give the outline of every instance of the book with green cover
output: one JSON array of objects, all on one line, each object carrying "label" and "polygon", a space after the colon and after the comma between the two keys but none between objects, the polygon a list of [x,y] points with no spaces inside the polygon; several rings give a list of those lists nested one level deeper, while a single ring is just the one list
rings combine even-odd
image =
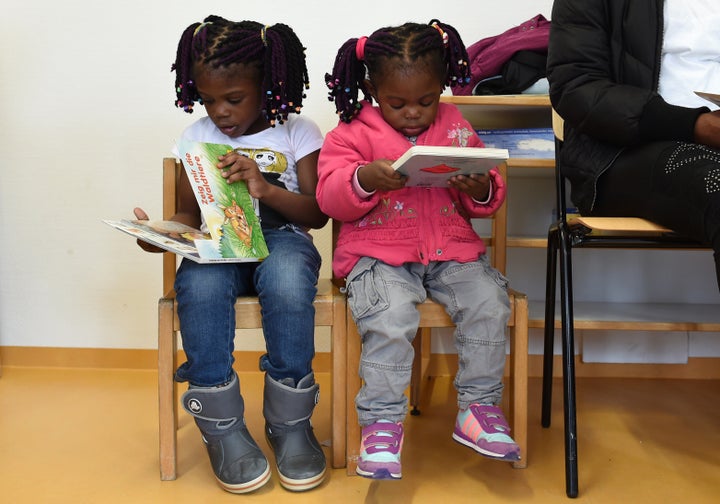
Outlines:
[{"label": "book with green cover", "polygon": [[196,229],[174,221],[124,220],[102,220],[107,224],[136,238],[199,263],[234,262],[260,262],[269,255],[256,210],[256,201],[251,196],[244,181],[229,183],[222,177],[221,170],[217,168],[218,158],[232,150],[231,146],[220,144],[184,141],[178,144],[178,152],[198,203],[207,232]]},{"label": "book with green cover", "polygon": [[223,178],[221,170],[217,168],[219,157],[233,150],[229,145],[188,141],[181,141],[177,145],[181,160],[197,200],[211,239],[197,242],[200,256],[251,261],[263,260],[269,253],[261,228],[256,208],[256,201],[251,196],[244,181],[229,183]]}]

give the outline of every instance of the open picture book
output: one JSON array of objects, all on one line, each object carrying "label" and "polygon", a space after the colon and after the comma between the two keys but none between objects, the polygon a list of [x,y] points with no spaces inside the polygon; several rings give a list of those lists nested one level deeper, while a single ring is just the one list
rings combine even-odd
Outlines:
[{"label": "open picture book", "polygon": [[217,166],[218,158],[232,150],[229,145],[184,141],[177,144],[180,157],[198,203],[207,232],[192,228],[176,222],[168,221],[121,220],[104,220],[108,225],[146,242],[200,263],[262,261],[269,253],[257,215],[256,202],[250,195],[244,182],[227,183]]},{"label": "open picture book", "polygon": [[397,160],[392,165],[396,171],[408,177],[407,186],[434,187],[447,187],[447,181],[451,176],[460,175],[481,174],[506,161],[509,157],[508,149],[475,147],[431,146],[412,146]]}]

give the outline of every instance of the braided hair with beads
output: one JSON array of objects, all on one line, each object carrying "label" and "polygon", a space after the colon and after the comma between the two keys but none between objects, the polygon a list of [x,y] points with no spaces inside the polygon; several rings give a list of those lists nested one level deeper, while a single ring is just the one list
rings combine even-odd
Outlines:
[{"label": "braided hair with beads", "polygon": [[328,99],[335,102],[336,110],[340,120],[348,123],[358,114],[363,105],[358,100],[358,94],[362,92],[364,101],[373,102],[365,83],[366,76],[372,82],[379,82],[388,71],[404,67],[412,68],[420,59],[441,78],[445,86],[466,85],[470,80],[470,71],[467,50],[456,28],[433,19],[429,24],[408,23],[395,27],[386,27],[373,32],[370,36],[350,39],[343,44],[337,53],[332,74],[326,73],[325,78],[329,93]]},{"label": "braided hair with beads", "polygon": [[300,113],[305,92],[309,87],[309,81],[304,47],[295,33],[289,26],[280,23],[268,26],[252,21],[230,21],[219,16],[210,15],[201,23],[193,23],[184,30],[178,44],[176,59],[170,70],[176,73],[175,85],[176,97],[175,106],[191,114],[196,102],[202,104],[193,77],[196,65],[209,65],[214,68],[222,68],[237,64],[256,65],[262,76],[262,90],[264,98],[264,112],[270,125],[281,124],[287,119],[289,113]]}]

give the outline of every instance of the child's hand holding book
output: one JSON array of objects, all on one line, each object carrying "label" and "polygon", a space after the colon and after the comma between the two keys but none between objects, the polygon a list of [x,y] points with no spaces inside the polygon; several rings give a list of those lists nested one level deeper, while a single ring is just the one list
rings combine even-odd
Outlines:
[{"label": "child's hand holding book", "polygon": [[384,159],[380,160],[376,160],[358,169],[357,174],[358,182],[363,189],[368,192],[372,192],[376,190],[385,191],[390,191],[400,189],[404,187],[407,181],[407,177],[396,171],[393,167],[391,161]]}]

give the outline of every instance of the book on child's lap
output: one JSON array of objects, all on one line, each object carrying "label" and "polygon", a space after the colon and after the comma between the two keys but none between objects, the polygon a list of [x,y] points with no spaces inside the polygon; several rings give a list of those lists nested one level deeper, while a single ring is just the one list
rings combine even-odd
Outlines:
[{"label": "book on child's lap", "polygon": [[435,146],[422,145],[410,147],[392,166],[396,171],[408,177],[406,186],[433,187],[447,187],[447,181],[450,177],[458,175],[483,174],[494,167],[505,162],[509,157],[508,149],[475,147]]},{"label": "book on child's lap", "polygon": [[219,157],[233,150],[229,145],[187,141],[180,141],[177,146],[182,162],[196,198],[208,233],[175,222],[169,221],[126,220],[105,220],[104,222],[121,231],[166,250],[200,263],[227,262],[245,262],[262,261],[269,253],[257,215],[256,202],[251,196],[244,181],[228,183],[217,166]]}]

